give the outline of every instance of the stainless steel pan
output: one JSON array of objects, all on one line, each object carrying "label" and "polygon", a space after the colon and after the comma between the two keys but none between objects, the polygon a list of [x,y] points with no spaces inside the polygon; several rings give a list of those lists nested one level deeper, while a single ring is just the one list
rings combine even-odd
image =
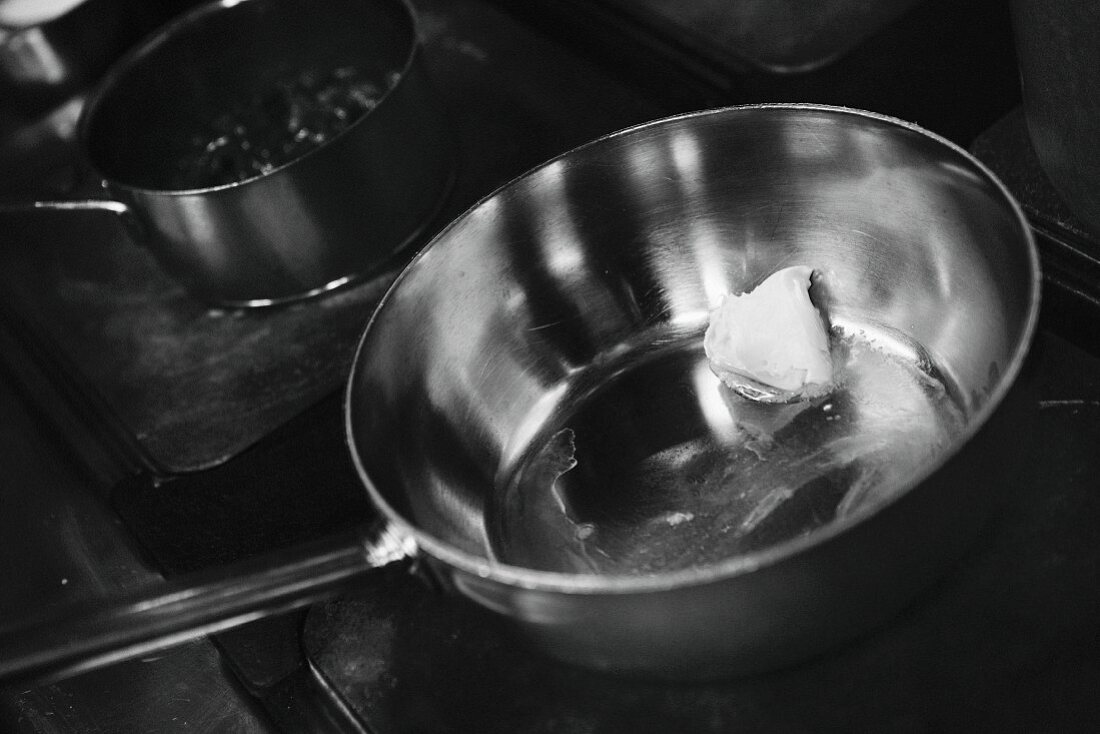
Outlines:
[{"label": "stainless steel pan", "polygon": [[[527,632],[534,645],[559,658],[603,670],[680,678],[752,673],[805,659],[886,621],[948,566],[972,537],[999,485],[1006,432],[1022,419],[1012,392],[1036,327],[1039,304],[1039,260],[1026,222],[1005,189],[964,150],[912,125],[867,112],[812,105],[765,105],[704,111],[645,124],[574,149],[505,186],[452,223],[408,266],[378,307],[361,342],[347,390],[347,438],[361,478],[385,522],[365,540],[331,541],[323,551],[177,581],[180,592],[50,628],[52,646],[5,637],[2,672],[116,659],[163,639],[245,621],[266,610],[311,599],[385,560],[416,553],[444,587],[497,611]],[[822,275],[813,295],[836,328],[834,348],[855,356],[827,401],[789,406],[757,406],[728,395],[707,369],[700,345],[708,311],[723,292],[746,290],[780,266],[808,263]],[[923,412],[929,398],[948,414]]]}]

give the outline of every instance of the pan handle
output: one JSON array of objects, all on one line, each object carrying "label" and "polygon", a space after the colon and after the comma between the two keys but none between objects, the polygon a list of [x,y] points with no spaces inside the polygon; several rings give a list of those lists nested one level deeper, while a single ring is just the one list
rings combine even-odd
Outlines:
[{"label": "pan handle", "polygon": [[416,554],[414,542],[385,524],[371,530],[339,535],[251,559],[182,576],[132,594],[91,603],[70,604],[17,626],[0,629],[0,682],[47,683],[167,648],[192,639],[305,606],[332,596],[369,571]]},{"label": "pan handle", "polygon": [[73,200],[58,200],[14,202],[0,201],[0,214],[16,214],[37,211],[103,211],[122,216],[128,214],[131,210],[124,202],[108,199],[75,199]]}]

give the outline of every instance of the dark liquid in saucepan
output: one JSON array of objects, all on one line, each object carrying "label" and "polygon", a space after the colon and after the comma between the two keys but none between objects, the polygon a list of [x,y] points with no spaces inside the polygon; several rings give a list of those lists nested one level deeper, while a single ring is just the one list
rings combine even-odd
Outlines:
[{"label": "dark liquid in saucepan", "polygon": [[831,341],[837,374],[835,390],[822,398],[785,405],[755,403],[733,393],[714,377],[697,342],[636,365],[597,393],[564,410],[508,478],[494,527],[493,550],[500,561],[532,568],[561,572],[638,575],[682,569],[727,559],[809,533],[835,520],[888,500],[952,445],[965,424],[965,416],[920,348],[892,339],[888,348],[855,332],[843,337],[838,330]]},{"label": "dark liquid in saucepan", "polygon": [[381,97],[397,80],[396,71],[383,78],[371,76],[349,65],[325,73],[308,71],[278,82],[262,93],[219,116],[205,129],[191,138],[187,152],[180,158],[174,189],[204,188],[233,183],[270,172],[332,139],[377,105]]}]

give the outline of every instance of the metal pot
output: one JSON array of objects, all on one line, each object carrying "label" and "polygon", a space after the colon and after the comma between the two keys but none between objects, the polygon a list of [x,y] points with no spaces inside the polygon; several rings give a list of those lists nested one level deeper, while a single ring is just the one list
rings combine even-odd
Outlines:
[{"label": "metal pot", "polygon": [[[131,225],[136,240],[148,246],[164,268],[201,298],[224,306],[262,306],[307,297],[379,271],[422,231],[441,204],[452,178],[449,136],[422,69],[415,13],[404,0],[333,0],[321,12],[291,0],[224,0],[200,6],[168,23],[115,64],[87,100],[78,127],[79,146],[111,199],[82,202],[38,202],[38,208],[107,210],[122,214]],[[364,99],[362,82],[327,81],[327,74],[353,73],[369,79],[378,90]],[[347,124],[335,128],[330,108],[343,104],[354,97]],[[226,180],[204,178],[229,165],[240,167]],[[202,156],[227,144],[223,157],[210,162]],[[294,146],[315,135],[319,143]]]},{"label": "metal pot", "polygon": [[[844,642],[889,618],[949,565],[973,536],[1002,475],[1004,437],[1016,426],[1022,401],[1010,399],[1037,324],[1040,274],[1036,249],[1024,217],[1004,187],[966,151],[915,126],[871,113],[813,105],[766,105],[712,110],[660,120],[605,137],[560,156],[498,190],[451,224],[404,270],[374,313],[360,344],[346,394],[347,437],[357,469],[385,524],[367,539],[332,542],[289,563],[284,556],[179,581],[162,597],[4,636],[0,672],[89,664],[147,651],[156,641],[239,623],[338,587],[373,566],[415,553],[443,586],[499,612],[527,632],[534,645],[563,660],[614,672],[687,678],[753,673],[792,663]],[[913,421],[911,405],[892,406],[902,382],[877,391],[856,372],[821,404],[762,407],[730,402],[700,355],[708,311],[725,291],[746,290],[780,266],[807,263],[822,273],[815,298],[835,326],[876,335],[890,365],[908,367],[925,394],[950,403],[958,424],[923,454],[892,431]],[[766,461],[717,482],[696,482],[701,466],[745,468],[743,423],[774,438],[747,448],[765,454],[791,439],[800,448],[832,431],[847,447],[869,421],[889,459],[876,465],[874,452],[786,481],[789,492],[756,486]],[[805,498],[834,508],[825,521],[808,526],[791,509]],[[889,480],[841,510],[866,466]],[[740,548],[727,543],[754,513],[758,521]],[[754,545],[765,504],[773,532]],[[732,511],[724,526],[704,517],[710,497],[715,516]]]}]

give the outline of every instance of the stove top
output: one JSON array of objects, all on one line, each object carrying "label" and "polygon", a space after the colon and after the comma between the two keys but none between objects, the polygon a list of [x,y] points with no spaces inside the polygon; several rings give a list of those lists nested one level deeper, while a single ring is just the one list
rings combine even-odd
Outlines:
[{"label": "stove top", "polygon": [[[656,117],[710,106],[768,101],[819,102],[865,108],[911,120],[970,148],[1010,185],[1040,231],[1046,275],[1043,330],[1026,375],[1038,405],[1038,426],[1021,426],[1016,484],[1006,488],[1000,510],[956,569],[886,627],[801,667],[743,680],[688,685],[612,678],[553,663],[531,653],[494,618],[425,584],[404,565],[390,566],[330,602],[219,634],[214,639],[234,678],[278,730],[342,732],[552,731],[571,732],[855,729],[868,731],[1017,730],[1095,730],[1100,724],[1096,568],[1100,555],[1097,441],[1100,437],[1100,358],[1090,351],[1100,320],[1100,280],[1092,276],[1100,250],[1041,184],[1015,111],[1020,99],[1007,12],[998,2],[927,0],[832,64],[810,73],[777,77],[701,51],[676,34],[636,23],[619,6],[584,0],[414,0],[423,24],[426,63],[458,138],[458,183],[424,240],[487,193],[547,158],[603,134]],[[0,321],[60,395],[47,414],[82,418],[59,427],[84,460],[95,464],[98,488],[152,565],[168,578],[266,553],[361,526],[374,518],[344,448],[340,390],[361,328],[398,268],[364,284],[289,308],[237,313],[209,310],[166,279],[109,218],[85,214],[64,220],[39,213],[14,218],[0,250]],[[0,165],[24,172],[6,187],[54,194],[87,185],[75,173],[62,109],[47,132],[0,153]]]}]

